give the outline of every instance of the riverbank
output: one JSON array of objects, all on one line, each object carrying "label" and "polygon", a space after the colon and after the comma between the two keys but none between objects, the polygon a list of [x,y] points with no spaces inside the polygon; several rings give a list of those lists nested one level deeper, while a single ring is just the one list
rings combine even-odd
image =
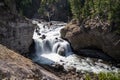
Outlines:
[{"label": "riverbank", "polygon": [[[64,80],[65,78],[69,79],[70,78],[72,80],[72,79],[76,79],[85,78],[85,75],[88,74],[92,75],[93,74],[99,74],[100,72],[107,73],[107,72],[109,73],[114,72],[112,73],[117,73],[117,70],[119,73],[119,69],[118,69],[111,64],[111,63],[103,61],[104,60],[92,58],[79,56],[74,54],[74,52],[71,54],[68,53],[70,52],[65,53],[67,48],[69,50],[69,49],[64,43],[64,46],[60,43],[62,43],[65,41],[61,39],[59,35],[59,30],[60,32],[61,27],[65,26],[64,23],[54,22],[56,21],[50,23],[53,24],[49,27],[45,24],[50,24],[46,22],[42,22],[34,21],[32,22],[35,23],[39,26],[38,29],[35,30],[33,38],[35,42],[35,50],[34,57],[31,59],[37,63],[41,65],[46,69],[50,71],[56,75],[60,77]],[[46,37],[42,38],[43,34]],[[58,51],[60,51],[62,50],[62,56],[61,53]],[[59,49],[62,46],[63,49]],[[64,47],[65,48],[65,51],[63,51]],[[69,54],[68,57],[66,54]],[[58,41],[56,39],[57,37]],[[59,46],[56,45],[59,44]],[[55,39],[55,43],[54,41]]]},{"label": "riverbank", "polygon": [[84,73],[80,72],[75,73],[77,72],[74,70],[68,71],[68,72],[64,70],[62,66],[61,66],[54,68],[50,66],[46,65],[39,65],[45,68],[47,70],[51,72],[63,80],[119,80],[120,78],[120,72],[116,73],[111,72],[105,73],[107,72],[102,72],[97,74],[88,72]]}]

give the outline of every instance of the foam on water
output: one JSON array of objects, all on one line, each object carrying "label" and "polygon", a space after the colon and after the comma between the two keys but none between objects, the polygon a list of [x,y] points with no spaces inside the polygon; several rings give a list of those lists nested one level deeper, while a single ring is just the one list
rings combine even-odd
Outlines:
[{"label": "foam on water", "polygon": [[40,27],[36,29],[35,29],[33,37],[35,44],[35,48],[36,50],[35,55],[36,55],[33,59],[33,61],[37,62],[41,64],[43,64],[52,65],[56,63],[61,65],[63,66],[65,70],[69,70],[75,68],[76,72],[80,71],[84,71],[97,73],[102,72],[117,72],[119,69],[108,65],[101,62],[102,61],[98,61],[94,62],[92,59],[88,58],[81,58],[74,54],[73,53],[71,49],[70,44],[66,41],[60,38],[60,30],[67,24],[63,23],[53,22],[53,25],[49,26],[49,25],[46,24],[48,23],[38,23],[37,21],[33,21],[33,23],[38,25]]}]

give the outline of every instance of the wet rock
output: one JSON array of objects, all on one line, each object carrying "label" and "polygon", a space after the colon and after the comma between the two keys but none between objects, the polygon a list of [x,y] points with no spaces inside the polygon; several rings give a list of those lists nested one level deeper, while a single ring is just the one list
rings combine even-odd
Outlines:
[{"label": "wet rock", "polygon": [[52,66],[59,71],[63,71],[64,69],[63,65],[57,64],[59,63],[54,63]]},{"label": "wet rock", "polygon": [[42,35],[41,39],[45,39],[47,37],[44,35]]},{"label": "wet rock", "polygon": [[58,54],[62,56],[65,56],[65,49],[63,47],[59,47],[57,51]]},{"label": "wet rock", "polygon": [[39,35],[41,35],[41,33],[36,33]]},{"label": "wet rock", "polygon": [[48,25],[50,26],[54,24],[52,23],[51,21]]},{"label": "wet rock", "polygon": [[39,33],[40,29],[38,26],[35,30],[35,31],[39,36],[40,32]]},{"label": "wet rock", "polygon": [[86,49],[80,49],[77,53],[83,56],[95,58],[99,58],[107,61],[113,60],[113,58],[107,54],[98,50],[94,50]]},{"label": "wet rock", "polygon": [[65,62],[62,60],[60,60],[60,62]]},{"label": "wet rock", "polygon": [[76,72],[76,68],[71,66],[72,67],[68,66],[67,69],[68,72]]},{"label": "wet rock", "polygon": [[[71,22],[64,28],[61,30],[61,37],[68,40],[71,44],[71,45],[74,50],[74,51],[79,52],[78,54],[82,54],[80,52],[80,49],[100,49],[105,53],[111,57],[118,61],[120,61],[120,36],[112,32],[111,31],[111,26],[106,22],[102,22],[97,19],[90,19],[92,20],[87,20],[85,23],[80,25],[80,26],[76,24],[74,24]],[[103,56],[102,57],[106,58],[107,57]],[[93,55],[95,54],[91,54],[89,55]],[[99,56],[101,56],[101,55],[100,53]]]}]

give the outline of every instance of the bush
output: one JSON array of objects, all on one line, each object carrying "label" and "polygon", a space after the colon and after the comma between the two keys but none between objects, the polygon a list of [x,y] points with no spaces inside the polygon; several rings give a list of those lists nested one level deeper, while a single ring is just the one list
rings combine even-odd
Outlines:
[{"label": "bush", "polygon": [[86,74],[85,76],[85,80],[120,80],[120,73],[116,73],[110,72],[106,73],[102,72],[101,73],[92,75],[92,77],[90,74]]}]

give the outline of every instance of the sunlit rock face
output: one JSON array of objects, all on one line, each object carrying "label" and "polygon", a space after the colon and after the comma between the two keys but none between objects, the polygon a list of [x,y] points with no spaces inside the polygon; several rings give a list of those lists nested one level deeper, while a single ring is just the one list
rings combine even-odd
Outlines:
[{"label": "sunlit rock face", "polygon": [[53,74],[44,69],[38,65],[34,63],[29,59],[28,59],[13,51],[0,44],[0,80],[31,80],[29,79],[34,80],[45,80],[43,79],[50,80],[62,80],[60,79]]},{"label": "sunlit rock face", "polygon": [[118,61],[120,61],[120,36],[111,31],[111,26],[106,22],[100,23],[100,21],[96,19],[95,20],[93,19],[89,20],[88,19],[85,23],[80,26],[79,24],[74,21],[70,22],[66,27],[61,30],[61,37],[68,40],[71,44],[71,45],[75,51],[77,51],[79,54],[80,49],[87,49],[85,48],[89,49],[88,48],[100,49],[105,53],[111,57],[117,60]]},{"label": "sunlit rock face", "polygon": [[51,26],[47,25],[50,23],[45,22],[38,23],[40,22],[38,22],[33,20],[33,23],[38,25],[39,27],[35,29],[33,37],[35,44],[35,53],[32,53],[32,60],[40,64],[44,64],[54,67],[58,66],[63,68],[67,71],[69,71],[73,70],[77,72],[84,72],[82,73],[88,72],[92,72],[96,73],[103,72],[115,72],[119,71],[119,69],[113,66],[107,65],[109,64],[104,64],[102,60],[98,60],[94,61],[93,59],[89,58],[84,58],[74,54],[71,49],[71,47],[69,43],[70,42],[68,42],[60,37],[61,36],[60,34],[60,30],[66,25],[65,23],[57,22],[52,21],[53,24]]},{"label": "sunlit rock face", "polygon": [[0,44],[2,44],[8,47],[9,48],[14,50],[20,53],[27,53],[29,52],[29,48],[32,42],[32,38],[35,26],[36,25],[33,25],[30,21],[26,20],[25,19],[25,18],[15,15],[12,14],[8,12],[2,11],[4,12],[0,13]]}]

